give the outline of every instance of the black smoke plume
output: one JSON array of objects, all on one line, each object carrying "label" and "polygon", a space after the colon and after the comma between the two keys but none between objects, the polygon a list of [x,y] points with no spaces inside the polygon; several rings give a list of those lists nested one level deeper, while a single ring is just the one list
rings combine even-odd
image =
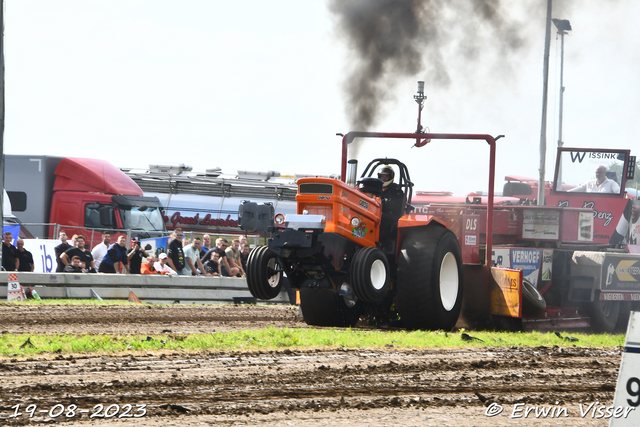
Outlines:
[{"label": "black smoke plume", "polygon": [[[346,96],[346,112],[353,130],[370,130],[380,117],[384,103],[395,98],[394,88],[409,77],[415,77],[426,82],[426,91],[434,85],[445,87],[451,84],[450,68],[471,69],[486,50],[503,55],[515,52],[524,46],[523,28],[510,14],[504,4],[513,4],[507,0],[330,0],[330,11],[334,14],[337,34],[346,44],[348,49],[347,70],[343,88]],[[547,3],[539,0],[533,8],[537,12],[543,11]]]}]

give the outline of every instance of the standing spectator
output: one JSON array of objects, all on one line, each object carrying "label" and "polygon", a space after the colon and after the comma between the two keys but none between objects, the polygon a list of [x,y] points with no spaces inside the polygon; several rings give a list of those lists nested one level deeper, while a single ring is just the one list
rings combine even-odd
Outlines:
[{"label": "standing spectator", "polygon": [[[211,239],[210,235],[206,234],[202,236],[203,243],[200,254],[200,258],[203,258],[211,248]],[[205,261],[200,260],[203,262]]]},{"label": "standing spectator", "polygon": [[245,244],[248,244],[247,239],[248,238],[244,235],[242,235],[239,239],[241,249]]},{"label": "standing spectator", "polygon": [[187,275],[197,276],[200,272],[204,272],[204,268],[202,263],[200,260],[200,250],[202,246],[202,241],[199,237],[195,237],[192,244],[184,247],[184,257],[186,262],[185,265],[184,270]]},{"label": "standing spectator", "polygon": [[126,236],[120,235],[118,238],[117,243],[110,245],[110,246],[100,265],[100,269],[97,271],[104,273],[121,273],[123,265],[127,273],[129,273],[129,269],[126,242]]},{"label": "standing spectator", "polygon": [[219,260],[219,254],[215,250],[212,254],[210,259],[203,264],[204,270],[204,274],[207,276],[214,276],[218,277],[221,276],[220,267],[218,262]]},{"label": "standing spectator", "polygon": [[167,252],[167,262],[172,269],[179,275],[183,275],[186,273],[183,270],[185,266],[185,262],[182,242],[183,236],[183,232],[181,228],[176,228],[174,231],[174,235],[175,237],[169,244]]},{"label": "standing spectator", "polygon": [[12,233],[7,231],[3,236],[2,261],[2,267],[7,271],[18,271],[19,269],[20,260],[19,260],[16,247],[12,243]]},{"label": "standing spectator", "polygon": [[242,267],[246,274],[246,266],[249,254],[251,250],[249,245],[246,243],[242,245],[241,252],[241,261]]},{"label": "standing spectator", "polygon": [[141,270],[142,262],[143,258],[148,258],[149,255],[141,248],[140,243],[141,243],[139,238],[133,238],[131,241],[132,246],[128,253],[129,270],[131,274],[141,274]]},{"label": "standing spectator", "polygon": [[227,260],[226,250],[227,248],[227,240],[223,238],[216,239],[216,247],[214,250],[219,254],[220,258],[219,263],[222,276],[230,277],[234,277],[238,274],[239,270],[236,268],[230,266]]},{"label": "standing spectator", "polygon": [[97,245],[92,249],[91,253],[94,259],[94,263],[99,272],[99,268],[100,264],[101,263],[109,248],[111,239],[111,235],[110,231],[102,231],[102,242]]},{"label": "standing spectator", "polygon": [[72,247],[67,241],[67,235],[65,231],[61,230],[59,232],[59,238],[62,244],[57,245],[54,249],[56,255],[56,259],[57,265],[56,272],[61,272],[65,269],[65,264],[61,261],[60,256],[68,249]]},{"label": "standing spectator", "polygon": [[162,252],[159,256],[159,260],[158,261],[154,263],[154,268],[161,274],[166,274],[174,276],[179,274],[178,273],[168,266],[167,263],[169,259],[167,254]]},{"label": "standing spectator", "polygon": [[90,251],[85,248],[85,237],[81,235],[73,235],[77,243],[77,247],[73,246],[66,250],[60,257],[65,266],[69,264],[73,256],[80,256],[81,262],[85,264],[84,269],[85,267],[86,272],[94,273],[96,272],[93,258]]},{"label": "standing spectator", "polygon": [[71,242],[72,246],[77,247],[78,245],[78,240],[77,240],[79,236],[78,234],[74,234],[71,239]]},{"label": "standing spectator", "polygon": [[18,239],[16,243],[17,245],[17,254],[19,261],[19,266],[18,271],[23,271],[34,272],[34,262],[32,254],[24,248],[24,242],[22,239]]},{"label": "standing spectator", "polygon": [[82,268],[81,265],[81,260],[80,256],[76,255],[74,255],[71,260],[71,263],[65,266],[63,272],[68,273],[85,273],[86,269]]},{"label": "standing spectator", "polygon": [[191,239],[185,236],[184,237],[182,241],[183,247],[183,248],[189,245],[191,241],[189,240]]},{"label": "standing spectator", "polygon": [[[237,276],[239,277],[245,274],[244,270],[242,269],[240,247],[240,243],[239,239],[234,239],[231,246],[226,249],[226,257],[229,265],[232,269],[234,268],[238,270]],[[232,270],[226,269],[230,272]]]}]

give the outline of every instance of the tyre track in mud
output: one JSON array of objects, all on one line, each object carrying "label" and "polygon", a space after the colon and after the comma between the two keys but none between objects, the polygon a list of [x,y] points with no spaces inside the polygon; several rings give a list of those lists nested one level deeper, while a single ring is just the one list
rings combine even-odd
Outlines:
[{"label": "tyre track in mud", "polygon": [[[478,413],[489,402],[508,404],[521,402],[531,405],[575,404],[597,401],[606,402],[612,399],[620,356],[619,351],[584,349],[539,348],[530,350],[496,349],[485,351],[421,351],[365,350],[223,353],[204,352],[188,355],[177,353],[111,357],[60,357],[52,360],[41,358],[0,364],[1,396],[0,417],[6,425],[24,425],[47,421],[47,417],[9,418],[16,403],[31,404],[47,409],[59,404],[89,409],[101,402],[104,406],[146,403],[148,412],[144,419],[172,417],[188,418],[206,415],[245,416],[283,412],[330,411],[349,409],[461,407],[475,407]],[[88,415],[73,420],[88,420]]]},{"label": "tyre track in mud", "polygon": [[24,305],[0,303],[0,332],[23,333],[85,333],[98,334],[102,333],[119,334],[159,334],[170,328],[174,333],[196,333],[221,332],[229,330],[262,328],[266,326],[283,327],[308,327],[298,317],[298,307],[283,305],[109,305]]},{"label": "tyre track in mud", "polygon": [[[147,414],[142,418],[130,419],[128,425],[154,426],[199,424],[232,425],[280,425],[290,423],[304,425],[348,424],[353,425],[456,425],[471,419],[474,425],[508,425],[508,419],[488,418],[483,415],[487,405],[494,402],[505,406],[520,403],[531,405],[563,405],[574,409],[571,417],[577,417],[577,405],[612,401],[622,350],[556,346],[524,349],[506,348],[406,350],[387,347],[380,349],[360,349],[200,352],[155,351],[144,353],[102,356],[64,355],[42,355],[24,359],[0,359],[0,425],[33,425],[61,421],[68,425],[108,425],[128,420],[90,419],[88,413],[67,420],[64,415],[51,419],[45,413],[11,418],[13,405],[20,404],[23,412],[29,403],[48,410],[58,404],[90,410],[97,404],[109,405],[146,404]],[[303,326],[295,308],[276,306],[158,307],[134,306],[106,306],[75,308],[36,306],[20,313],[0,303],[0,321],[5,332],[56,333],[65,327],[73,333],[102,333],[112,328],[126,334],[184,333],[284,326],[293,327]],[[607,425],[603,420],[576,418],[561,421],[585,425]],[[529,425],[524,419],[517,425]]]}]

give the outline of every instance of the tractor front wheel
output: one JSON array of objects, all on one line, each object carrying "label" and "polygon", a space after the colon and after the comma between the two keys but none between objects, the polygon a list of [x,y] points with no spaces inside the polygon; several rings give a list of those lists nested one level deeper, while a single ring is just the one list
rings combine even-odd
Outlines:
[{"label": "tractor front wheel", "polygon": [[398,306],[403,326],[409,329],[436,329],[451,330],[455,325],[461,310],[463,289],[461,251],[455,234],[439,224],[432,224],[426,227],[405,231],[398,259],[398,285],[397,290]]},{"label": "tractor front wheel", "polygon": [[368,302],[374,302],[380,300],[386,296],[389,282],[389,265],[386,256],[380,249],[373,247],[366,247],[357,251],[353,259],[351,266],[351,284],[357,297]]},{"label": "tractor front wheel", "polygon": [[280,292],[283,282],[283,275],[277,261],[277,255],[265,246],[259,246],[250,253],[247,262],[246,280],[251,294],[256,298],[264,300],[269,300],[275,298]]}]

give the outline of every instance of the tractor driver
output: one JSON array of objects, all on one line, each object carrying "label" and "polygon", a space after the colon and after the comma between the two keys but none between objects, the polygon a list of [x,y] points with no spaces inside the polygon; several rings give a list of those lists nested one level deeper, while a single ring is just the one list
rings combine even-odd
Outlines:
[{"label": "tractor driver", "polygon": [[378,178],[383,181],[383,189],[381,197],[382,201],[382,214],[380,236],[380,241],[391,240],[396,240],[393,231],[399,219],[403,214],[404,194],[400,185],[393,182],[395,174],[393,169],[389,166],[384,166],[378,173]]},{"label": "tractor driver", "polygon": [[600,193],[611,193],[620,194],[620,185],[614,180],[610,179],[606,176],[607,168],[603,165],[599,165],[596,169],[596,178],[569,190],[571,192],[586,192],[591,193],[595,192]]}]

